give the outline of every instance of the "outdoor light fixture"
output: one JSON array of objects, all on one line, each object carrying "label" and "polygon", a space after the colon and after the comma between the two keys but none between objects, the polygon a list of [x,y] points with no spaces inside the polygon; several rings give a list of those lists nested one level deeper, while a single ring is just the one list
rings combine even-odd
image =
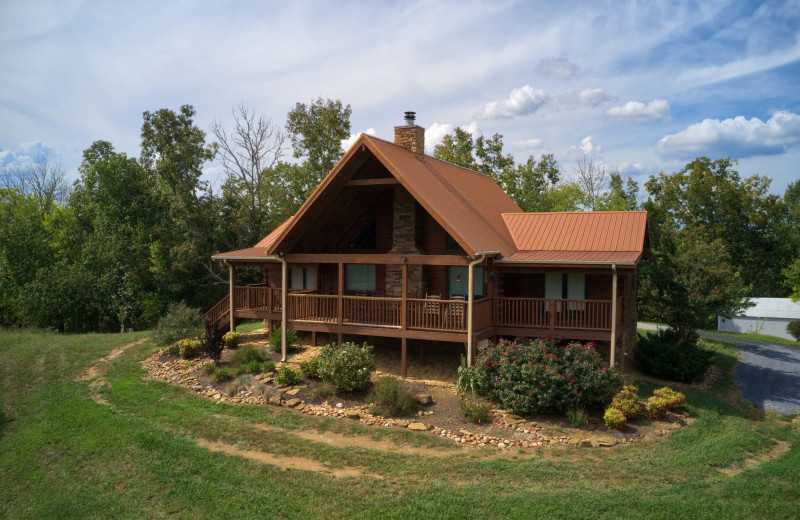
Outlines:
[{"label": "outdoor light fixture", "polygon": [[460,271],[457,275],[456,282],[460,282],[461,280]]}]

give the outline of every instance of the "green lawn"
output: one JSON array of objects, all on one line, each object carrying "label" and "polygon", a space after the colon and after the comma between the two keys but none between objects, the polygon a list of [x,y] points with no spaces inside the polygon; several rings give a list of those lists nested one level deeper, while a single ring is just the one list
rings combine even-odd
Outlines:
[{"label": "green lawn", "polygon": [[[736,361],[736,351],[728,344],[710,341],[727,376],[710,392],[687,389],[687,409],[697,420],[663,441],[603,450],[584,449],[512,451],[505,459],[458,453],[451,445],[429,435],[375,429],[258,406],[233,406],[201,399],[186,390],[143,379],[140,361],[155,349],[147,340],[114,359],[106,375],[112,386],[101,391],[110,407],[89,400],[89,383],[75,379],[94,363],[119,345],[145,337],[146,333],[115,335],[58,335],[44,332],[0,331],[0,518],[492,518],[795,518],[800,507],[800,426],[786,418],[764,415],[733,397],[731,369]],[[362,468],[370,477],[340,478],[298,469],[283,470],[239,457],[210,452],[196,443],[199,438],[276,455],[301,457],[333,466]],[[387,440],[397,446],[419,445],[451,454],[442,458],[357,447],[341,448],[292,435],[300,429],[338,432]],[[758,464],[746,464],[786,444],[789,448],[781,456]],[[744,467],[736,476],[728,476],[719,469]],[[640,383],[645,396],[656,387]],[[271,425],[269,432],[254,426]]]},{"label": "green lawn", "polygon": [[750,333],[745,333],[727,332],[711,330],[706,330],[707,333],[711,334],[734,337],[737,338],[754,340],[764,342],[797,347],[800,347],[800,343],[780,337],[775,336]]}]

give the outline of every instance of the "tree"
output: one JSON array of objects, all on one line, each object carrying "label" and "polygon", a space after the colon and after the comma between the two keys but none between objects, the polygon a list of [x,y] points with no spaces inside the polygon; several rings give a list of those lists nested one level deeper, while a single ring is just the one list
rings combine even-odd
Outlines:
[{"label": "tree", "polygon": [[352,110],[349,104],[344,106],[340,100],[320,99],[312,100],[308,105],[298,102],[288,114],[286,127],[289,133],[295,158],[303,158],[307,176],[303,181],[304,193],[308,194],[317,186],[343,155],[341,141],[349,137],[351,128],[350,121]]},{"label": "tree", "polygon": [[606,166],[602,163],[595,162],[593,159],[584,155],[576,164],[574,170],[575,182],[583,193],[583,206],[590,211],[595,211],[600,203],[605,189],[607,170]]},{"label": "tree", "polygon": [[215,154],[215,147],[205,145],[205,133],[194,125],[193,118],[196,110],[190,105],[182,105],[178,114],[168,109],[161,109],[152,113],[148,111],[143,112],[141,164],[156,173],[162,184],[174,194],[183,196],[190,195],[197,199],[197,192],[201,185],[202,165],[213,158]]},{"label": "tree", "polygon": [[48,210],[52,208],[54,204],[63,204],[69,196],[70,188],[66,178],[66,173],[59,160],[52,160],[47,154],[40,154],[34,158],[33,162],[4,167],[0,171],[0,187],[16,189],[20,194],[33,196],[39,203],[41,207]]},{"label": "tree", "polygon": [[271,173],[282,157],[287,137],[285,133],[269,119],[263,116],[256,117],[255,111],[241,104],[237,111],[233,111],[233,130],[229,134],[221,121],[215,120],[212,124],[212,132],[216,138],[216,145],[227,178],[225,183],[224,192],[236,201],[247,222],[240,231],[238,238],[242,243],[252,244],[272,229],[269,225],[269,215],[271,207],[277,197],[279,187],[270,183]]},{"label": "tree", "polygon": [[709,240],[704,236],[692,232],[664,230],[653,238],[654,245],[650,257],[641,264],[640,291],[643,314],[648,318],[665,323],[678,333],[679,342],[687,342],[695,330],[710,328],[716,321],[717,316],[731,318],[750,305],[747,296],[751,290],[734,267],[721,239]]},{"label": "tree", "polygon": [[457,126],[452,134],[446,134],[443,138],[441,142],[434,147],[434,156],[439,159],[473,170],[478,170],[478,165],[473,155],[475,147],[472,134],[464,130]]},{"label": "tree", "polygon": [[629,211],[636,210],[638,206],[637,199],[639,188],[638,183],[629,177],[624,180],[622,174],[615,170],[610,172],[609,177],[608,189],[600,198],[598,202],[598,209],[609,211]]},{"label": "tree", "polygon": [[734,168],[735,162],[728,158],[713,161],[705,157],[699,157],[677,172],[650,177],[645,186],[652,202],[651,207],[656,206],[663,210],[663,225],[672,230],[682,230],[707,236],[709,241],[720,240],[742,277],[752,285],[755,296],[785,296],[786,290],[782,283],[781,270],[791,262],[796,245],[792,244],[790,226],[786,226],[786,208],[780,197],[769,193],[770,178],[754,175],[742,180]]}]

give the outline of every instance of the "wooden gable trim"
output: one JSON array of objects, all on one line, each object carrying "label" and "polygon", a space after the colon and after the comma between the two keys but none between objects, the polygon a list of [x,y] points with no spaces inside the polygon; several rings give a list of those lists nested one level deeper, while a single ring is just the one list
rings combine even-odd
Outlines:
[{"label": "wooden gable trim", "polygon": [[[412,196],[456,241],[463,250],[471,257],[477,251],[474,247],[463,239],[447,221],[431,207],[425,199],[415,190],[411,186],[389,160],[368,140],[366,140],[367,145],[373,153],[380,161]],[[428,168],[432,175],[436,175],[432,169]]]}]

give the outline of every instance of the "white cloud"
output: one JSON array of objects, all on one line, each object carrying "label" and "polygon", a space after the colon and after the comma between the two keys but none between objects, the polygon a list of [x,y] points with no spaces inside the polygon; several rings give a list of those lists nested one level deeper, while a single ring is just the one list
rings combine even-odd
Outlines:
[{"label": "white cloud", "polygon": [[772,155],[784,153],[787,149],[800,143],[800,115],[785,110],[774,113],[766,123],[758,118],[747,119],[743,116],[722,120],[706,119],[699,123],[693,124],[680,132],[666,136],[659,140],[656,151],[663,156],[690,157],[700,155],[716,156],[725,155],[737,158],[742,158],[760,155]]},{"label": "white cloud", "polygon": [[435,122],[425,131],[425,148],[428,153],[432,153],[436,145],[439,144],[445,135],[452,132],[454,128],[452,124],[440,124]]},{"label": "white cloud", "polygon": [[55,155],[55,150],[51,147],[40,141],[22,142],[17,149],[8,149],[0,150],[0,166],[9,167],[17,167],[32,164],[38,158],[43,156],[48,157]]},{"label": "white cloud", "polygon": [[586,105],[594,107],[612,98],[600,88],[584,88],[578,93],[577,100],[580,104]]},{"label": "white cloud", "polygon": [[549,100],[549,96],[542,89],[533,89],[529,84],[522,87],[512,89],[508,99],[500,101],[494,101],[486,104],[477,117],[484,118],[494,118],[507,119],[531,114],[540,108]]},{"label": "white cloud", "polygon": [[344,151],[347,151],[353,144],[361,134],[361,133],[365,133],[369,135],[374,136],[378,134],[374,128],[368,128],[366,131],[355,134],[351,134],[349,138],[341,140],[341,146]]},{"label": "white cloud", "polygon": [[631,176],[631,175],[643,173],[645,168],[643,164],[639,162],[623,162],[619,167],[619,171]]},{"label": "white cloud", "polygon": [[518,142],[519,146],[523,147],[536,148],[541,146],[543,142],[544,141],[540,138],[533,138],[525,140]]},{"label": "white cloud", "polygon": [[602,147],[592,142],[592,136],[587,136],[581,140],[581,144],[578,148],[587,156],[591,156],[595,153],[599,153]]},{"label": "white cloud", "polygon": [[566,59],[546,59],[541,61],[537,67],[537,71],[542,75],[559,79],[569,79],[574,77],[577,73],[579,68],[577,64],[573,63]]},{"label": "white cloud", "polygon": [[[435,146],[441,142],[445,135],[453,133],[455,126],[447,123],[441,124],[435,122],[425,130],[425,149],[427,153],[433,153]],[[476,120],[467,125],[459,127],[463,130],[473,135],[474,137],[480,134]]]},{"label": "white cloud", "polygon": [[630,101],[621,106],[609,108],[606,112],[606,115],[612,118],[619,119],[652,120],[661,118],[668,119],[670,114],[670,108],[667,101],[662,99],[656,99],[646,104],[636,101]]}]

